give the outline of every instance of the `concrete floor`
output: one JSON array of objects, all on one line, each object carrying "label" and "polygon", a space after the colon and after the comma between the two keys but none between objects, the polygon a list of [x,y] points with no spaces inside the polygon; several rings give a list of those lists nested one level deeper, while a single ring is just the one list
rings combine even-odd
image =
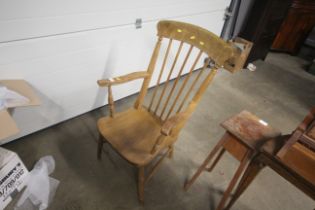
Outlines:
[{"label": "concrete floor", "polygon": [[[281,130],[285,133],[290,133],[298,124],[310,108],[315,105],[315,76],[302,71],[303,60],[283,54],[270,54],[265,62],[256,61],[257,68],[256,72],[243,71],[233,75],[227,72],[221,72],[217,75],[213,84],[209,87],[198,108],[182,132],[175,148],[174,159],[166,159],[145,190],[145,206],[140,206],[137,199],[136,180],[136,169],[120,158],[110,147],[105,147],[105,153],[102,161],[96,161],[96,143],[97,137],[96,120],[107,112],[106,107],[83,115],[68,121],[28,136],[3,146],[17,152],[30,170],[39,158],[46,155],[53,155],[56,161],[56,169],[52,176],[61,181],[50,210],[80,210],[91,209],[95,210],[108,209],[122,210],[127,209],[134,210],[138,209],[207,210],[215,209],[238,163],[227,153],[212,173],[203,173],[187,193],[182,188],[185,180],[190,177],[216,143],[224,131],[219,125],[224,119],[245,109],[254,113]],[[288,210],[305,209],[311,209],[315,208],[315,202],[301,192],[270,169],[266,168],[237,202],[232,209],[247,210],[273,210],[284,209]],[[132,96],[116,102],[117,111],[123,110],[131,106],[136,96]],[[13,209],[13,201],[7,209]]]}]

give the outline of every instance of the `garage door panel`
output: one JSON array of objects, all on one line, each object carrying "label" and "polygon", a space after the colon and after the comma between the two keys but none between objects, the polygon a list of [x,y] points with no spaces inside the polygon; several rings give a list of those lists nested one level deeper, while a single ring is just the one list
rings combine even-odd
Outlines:
[{"label": "garage door panel", "polygon": [[[154,47],[157,40],[156,33],[156,21],[144,22],[142,29],[135,29],[134,24],[54,36],[2,43],[0,45],[0,72],[1,78],[12,79],[25,79],[32,85],[42,100],[42,105],[37,107],[14,109],[13,116],[22,132],[3,141],[4,143],[74,117],[99,107],[107,103],[107,90],[99,88],[95,82],[99,79],[117,76],[140,70],[146,70]],[[172,19],[193,23],[209,29],[219,35],[223,25],[223,11],[217,11]],[[116,100],[138,92],[141,86],[141,80],[112,88]],[[152,80],[151,87],[159,76],[155,72]],[[175,58],[176,49],[175,47],[169,56]],[[185,73],[189,70],[192,60],[189,60]],[[157,66],[161,65],[163,58],[159,58]],[[163,45],[161,51],[165,50],[167,46]],[[194,57],[198,51],[193,52]],[[201,59],[199,66],[203,64]],[[170,67],[171,61],[167,65]]]},{"label": "garage door panel", "polygon": [[90,3],[86,1],[38,1],[33,0],[23,1],[8,1],[0,1],[0,26],[1,30],[0,37],[0,42],[5,42],[40,37],[90,30],[126,25],[135,23],[136,18],[141,18],[144,22],[157,20],[164,18],[174,18],[224,10],[225,6],[228,4],[228,0],[220,0],[205,1],[201,0],[193,1],[164,1],[157,3],[158,1],[102,1]]}]

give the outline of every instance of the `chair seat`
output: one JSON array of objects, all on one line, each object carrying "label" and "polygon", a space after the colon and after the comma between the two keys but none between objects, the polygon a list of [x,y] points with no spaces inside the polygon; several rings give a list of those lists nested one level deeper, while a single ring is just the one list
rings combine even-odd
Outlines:
[{"label": "chair seat", "polygon": [[[133,108],[124,112],[118,113],[113,118],[107,117],[100,118],[98,121],[98,128],[103,137],[112,145],[117,152],[127,160],[133,164],[141,166],[145,165],[151,161],[155,156],[150,154],[151,151],[157,139],[160,134],[161,126],[161,122],[148,112],[144,109],[138,110]],[[160,149],[165,148],[166,144],[163,144]],[[154,153],[157,154],[158,152]]]},{"label": "chair seat", "polygon": [[283,163],[291,169],[303,177],[315,186],[315,172],[314,174],[315,166],[315,152],[307,148],[299,143],[295,143],[294,145],[289,148],[287,152],[284,156],[282,160]]}]

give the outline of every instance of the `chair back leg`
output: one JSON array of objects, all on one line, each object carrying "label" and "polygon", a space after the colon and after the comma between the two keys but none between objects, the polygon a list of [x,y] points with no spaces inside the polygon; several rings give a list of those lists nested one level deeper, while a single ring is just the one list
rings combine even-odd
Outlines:
[{"label": "chair back leg", "polygon": [[174,152],[174,145],[170,145],[172,146],[169,146],[169,149],[168,158],[173,158]]},{"label": "chair back leg", "polygon": [[104,139],[102,135],[100,134],[99,133],[98,145],[97,152],[97,156],[98,160],[101,160],[102,150],[104,142]]}]

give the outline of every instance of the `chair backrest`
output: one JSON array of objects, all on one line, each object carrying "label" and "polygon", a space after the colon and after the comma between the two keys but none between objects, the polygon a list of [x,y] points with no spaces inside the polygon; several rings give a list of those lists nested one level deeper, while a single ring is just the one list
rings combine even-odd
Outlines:
[{"label": "chair backrest", "polygon": [[305,135],[312,140],[313,140],[313,146],[312,144],[314,151],[315,149],[315,106],[310,113],[309,116],[309,123],[306,129],[305,130]]},{"label": "chair backrest", "polygon": [[284,157],[289,148],[293,146],[294,144],[298,142],[309,149],[315,152],[315,107],[313,107],[308,114],[297,128],[293,131],[291,136],[286,143],[279,151],[276,155],[281,159]]},{"label": "chair backrest", "polygon": [[280,150],[277,154],[277,156],[281,161],[283,163],[297,174],[301,176],[313,185],[315,186],[315,175],[314,171],[315,165],[315,136],[313,135],[315,131],[315,107],[313,107],[308,115],[304,119],[302,122],[292,134],[284,146]]},{"label": "chair backrest", "polygon": [[[239,38],[235,40],[238,44],[234,42],[228,42],[223,40],[214,34],[200,27],[186,23],[171,21],[160,21],[157,26],[158,32],[158,38],[147,72],[151,75],[143,80],[143,84],[135,105],[136,110],[144,107],[143,103],[152,75],[155,71],[159,71],[157,80],[149,104],[145,107],[162,121],[169,119],[173,115],[180,112],[186,112],[188,117],[194,110],[201,97],[212,80],[219,68],[223,68],[231,72],[242,69],[251,48],[252,44]],[[183,81],[179,82],[180,77],[184,74],[187,62],[193,56],[192,61],[187,74]],[[199,71],[195,77],[191,75],[195,69],[198,69],[197,64],[202,63],[204,55],[207,58]],[[160,52],[162,42],[167,45],[166,49],[164,53]],[[157,60],[160,55],[162,59],[160,67],[156,67]],[[175,47],[176,51],[175,56],[169,56],[171,50]],[[184,44],[188,48],[187,52],[183,53]],[[166,70],[167,62],[171,64],[170,69]],[[162,86],[161,82],[161,78],[167,78]],[[197,53],[191,53],[194,49]],[[183,59],[179,58],[184,55]],[[180,59],[183,62],[179,63]]]}]

